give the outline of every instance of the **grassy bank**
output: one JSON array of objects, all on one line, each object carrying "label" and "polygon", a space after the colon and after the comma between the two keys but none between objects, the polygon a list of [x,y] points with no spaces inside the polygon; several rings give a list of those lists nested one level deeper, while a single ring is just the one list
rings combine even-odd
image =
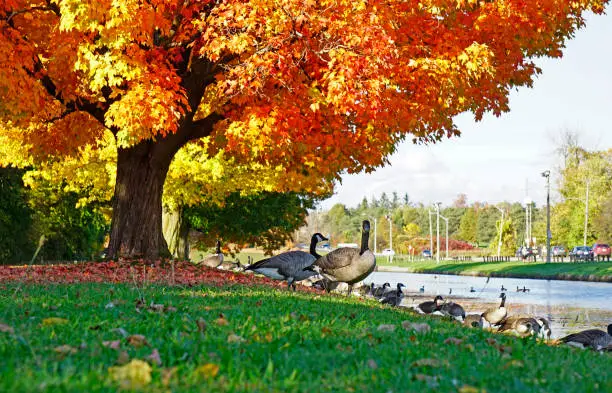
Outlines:
[{"label": "grassy bank", "polygon": [[423,261],[415,262],[399,261],[389,264],[387,258],[378,258],[377,263],[382,269],[386,267],[401,268],[405,272],[449,274],[506,277],[537,278],[612,282],[612,262],[564,263],[524,262],[520,261],[508,262],[472,262],[442,261],[438,264],[434,261]]},{"label": "grassy bank", "polygon": [[[144,288],[125,284],[24,284],[15,295],[16,283],[0,284],[3,295],[0,300],[0,391],[15,392],[56,391],[74,392],[115,391],[121,386],[155,392],[178,391],[283,391],[297,392],[378,391],[506,392],[515,391],[559,391],[568,392],[611,391],[612,356],[558,347],[463,328],[449,322],[427,319],[399,309],[386,309],[372,302],[308,293],[290,293],[264,286],[200,286],[188,287],[151,285]],[[432,331],[421,333],[401,327],[405,320],[429,323]],[[395,332],[379,330],[381,324],[394,325]]]}]

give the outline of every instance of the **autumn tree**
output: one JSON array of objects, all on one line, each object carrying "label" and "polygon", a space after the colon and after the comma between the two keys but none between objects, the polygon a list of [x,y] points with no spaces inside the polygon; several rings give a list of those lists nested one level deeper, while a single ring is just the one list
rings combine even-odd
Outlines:
[{"label": "autumn tree", "polygon": [[[256,161],[285,169],[288,188],[311,187],[320,180],[335,180],[341,171],[356,172],[382,166],[398,141],[406,137],[431,143],[460,133],[453,121],[456,114],[471,110],[479,120],[487,111],[498,115],[509,110],[507,94],[515,86],[530,86],[538,70],[532,59],[538,56],[560,57],[565,40],[583,25],[585,10],[602,13],[607,0],[549,0],[489,2],[435,0],[421,1],[240,1],[128,0],[121,2],[106,0],[3,0],[0,5],[0,144],[16,161],[27,155],[39,160],[70,156],[86,146],[94,146],[108,130],[116,140],[117,164],[110,248],[110,255],[155,257],[168,250],[162,234],[162,191],[171,162],[179,150],[188,143],[210,136],[209,153],[226,150],[237,162]],[[291,179],[301,173],[306,180],[296,185]]]}]

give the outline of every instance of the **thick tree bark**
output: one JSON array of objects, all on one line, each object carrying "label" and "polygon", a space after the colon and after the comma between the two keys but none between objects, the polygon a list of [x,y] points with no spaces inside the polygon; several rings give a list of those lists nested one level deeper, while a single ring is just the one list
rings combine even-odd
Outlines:
[{"label": "thick tree bark", "polygon": [[183,260],[189,260],[190,251],[189,236],[189,226],[187,222],[183,217],[182,213],[182,209],[172,210],[168,210],[164,209],[163,214],[163,231],[170,253],[176,258]]},{"label": "thick tree bark", "polygon": [[113,213],[109,251],[109,257],[114,258],[118,257],[156,259],[160,257],[170,256],[167,245],[162,233],[162,197],[163,187],[171,160],[178,149],[159,149],[159,142],[144,141],[134,146],[124,149],[118,148],[117,174],[113,206]]}]

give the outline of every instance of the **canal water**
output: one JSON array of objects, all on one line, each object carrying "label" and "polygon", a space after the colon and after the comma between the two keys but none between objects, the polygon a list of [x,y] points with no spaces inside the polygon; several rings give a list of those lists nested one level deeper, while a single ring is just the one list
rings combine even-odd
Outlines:
[{"label": "canal water", "polygon": [[[411,307],[436,295],[442,295],[445,299],[452,300],[462,305],[468,313],[481,313],[488,308],[500,302],[499,296],[503,287],[507,296],[506,305],[510,315],[520,315],[543,316],[551,320],[552,337],[560,337],[576,331],[592,328],[599,328],[606,330],[607,325],[612,322],[612,283],[514,278],[478,277],[468,276],[426,274],[391,272],[374,272],[364,281],[365,285],[373,282],[380,286],[387,281],[393,287],[400,282],[406,285],[403,306]],[[419,292],[422,286],[425,292]],[[524,293],[522,289],[528,289]]]}]

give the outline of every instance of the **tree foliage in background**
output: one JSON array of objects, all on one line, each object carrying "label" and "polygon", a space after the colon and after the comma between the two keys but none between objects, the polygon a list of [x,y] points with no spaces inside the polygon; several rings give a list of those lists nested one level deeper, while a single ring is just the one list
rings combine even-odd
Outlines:
[{"label": "tree foliage in background", "polygon": [[30,229],[32,222],[32,212],[27,203],[27,191],[24,186],[22,180],[23,170],[9,167],[10,168],[0,168],[0,263],[8,263],[24,261],[30,259],[34,250],[33,244],[35,244],[30,233]]},{"label": "tree foliage in background", "polygon": [[184,215],[190,227],[202,233],[198,238],[202,249],[214,245],[215,239],[220,238],[225,243],[235,243],[240,245],[251,244],[256,244],[262,247],[269,253],[285,246],[294,231],[302,225],[307,214],[307,209],[312,209],[317,199],[310,196],[294,193],[264,192],[243,196],[238,193],[232,193],[225,200],[223,205],[212,203],[203,203],[185,208]]},{"label": "tree foliage in background", "polygon": [[222,150],[239,163],[253,161],[285,172],[287,191],[307,192],[322,181],[332,182],[343,171],[356,172],[382,166],[398,141],[408,136],[418,141],[435,141],[460,133],[452,119],[462,112],[471,111],[478,120],[488,111],[498,115],[509,110],[508,95],[512,87],[530,86],[539,71],[532,59],[540,56],[561,57],[564,44],[584,22],[584,11],[603,12],[606,0],[473,2],[469,1],[296,1],[137,1],[12,0],[0,3],[0,91],[5,92],[0,103],[0,146],[11,146],[9,161],[16,162],[32,156],[39,160],[73,155],[88,145],[97,145],[107,130],[116,138],[117,165],[110,244],[110,255],[155,257],[168,252],[162,232],[162,192],[171,161],[184,145],[211,136],[207,154],[214,156]]}]

